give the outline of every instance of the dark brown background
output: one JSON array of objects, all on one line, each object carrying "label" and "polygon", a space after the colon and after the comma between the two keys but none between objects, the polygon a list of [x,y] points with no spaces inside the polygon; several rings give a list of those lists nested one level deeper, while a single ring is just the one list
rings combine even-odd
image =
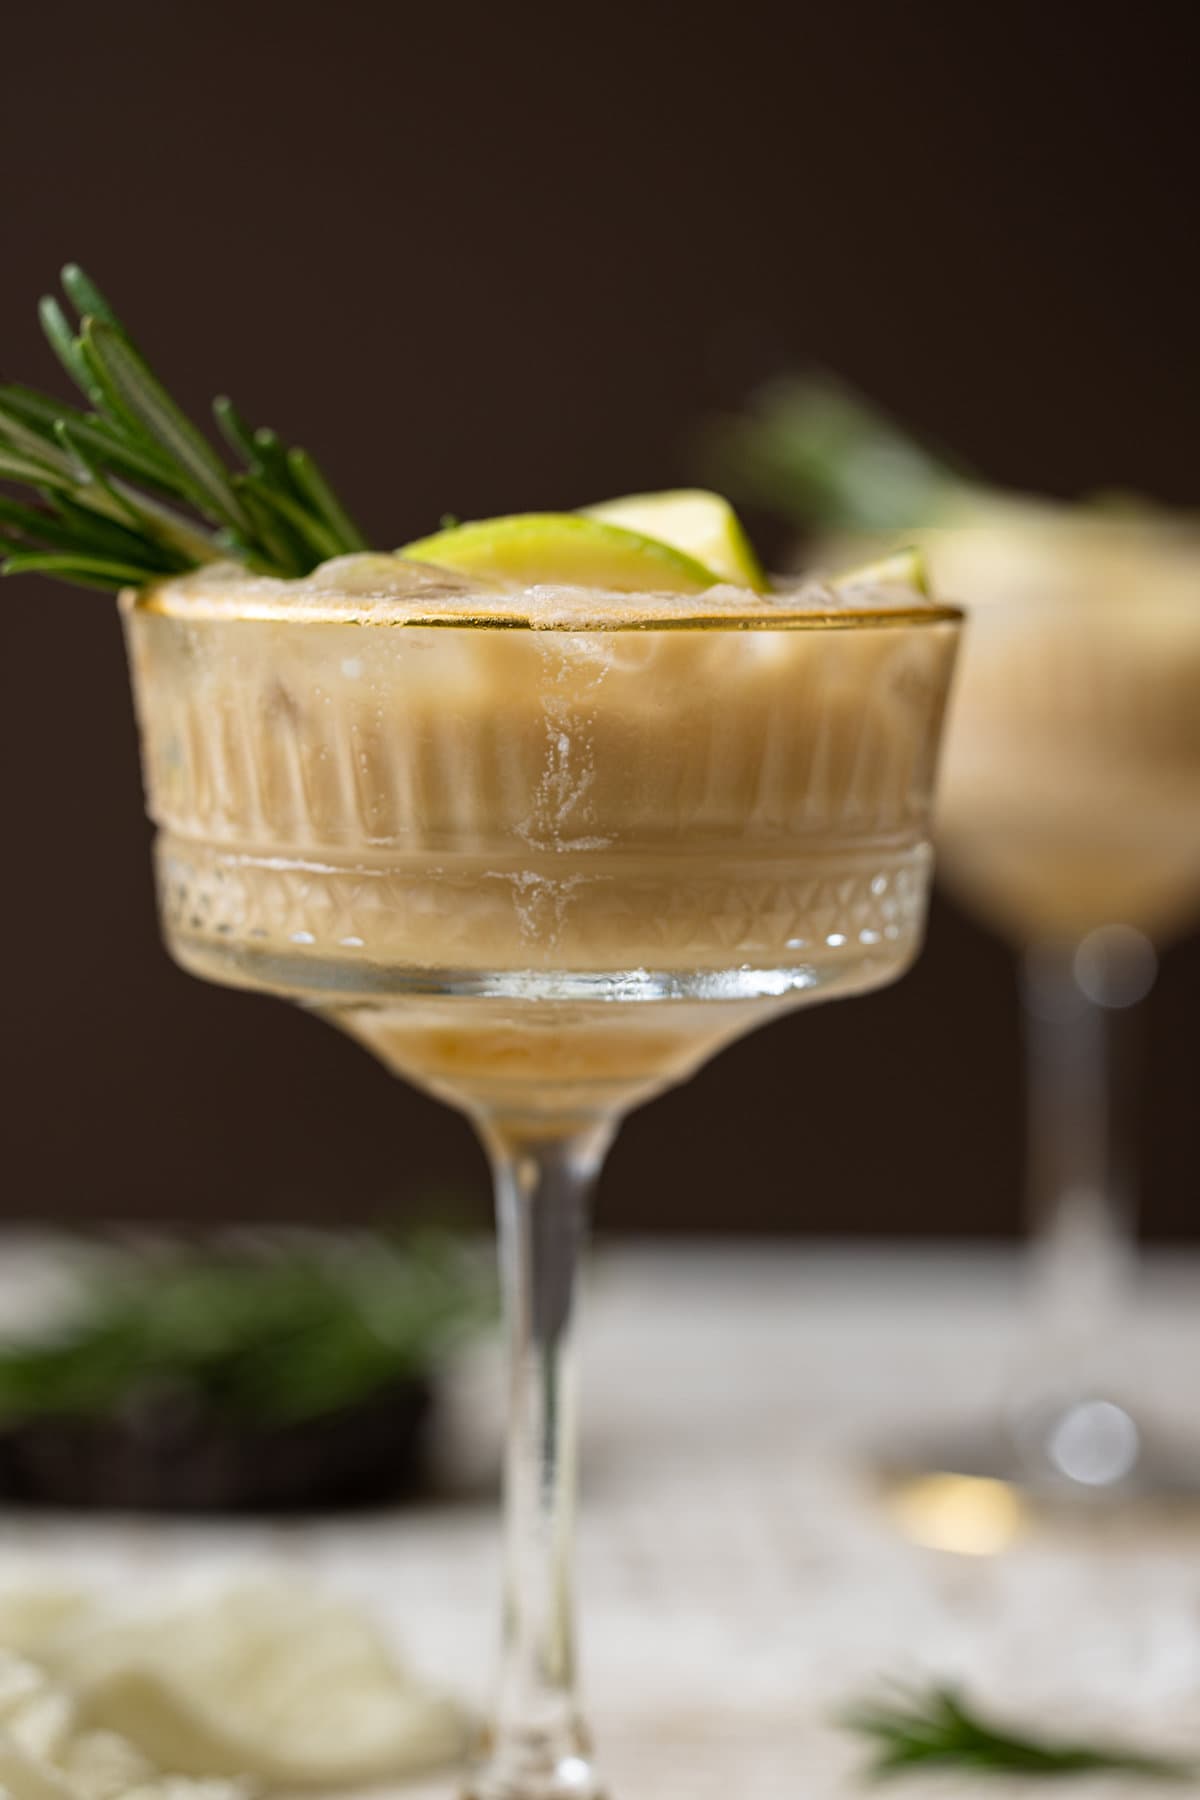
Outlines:
[{"label": "dark brown background", "polygon": [[[1153,5],[1106,14],[1074,7],[776,6],[523,9],[312,4],[21,4],[4,13],[0,161],[3,183],[0,363],[6,375],[54,383],[33,304],[68,255],[105,282],[179,392],[195,408],[227,386],[247,411],[318,448],[384,544],[430,529],[439,516],[558,506],[688,479],[695,421],[788,361],[819,357],[996,477],[1063,493],[1118,483],[1193,505],[1198,497],[1194,62]],[[176,974],[158,947],[117,621],[104,599],[13,582],[0,593],[0,817],[3,821],[3,1206],[10,1215],[366,1216],[447,1187],[483,1207],[482,1163],[461,1121],[390,1079],[334,1033],[276,1003],[229,995]],[[602,1217],[614,1227],[998,1232],[1019,1221],[1019,1064],[1012,967],[1003,948],[939,903],[922,965],[890,993],[786,1020],[731,1050],[691,1085],[631,1120],[607,1174]],[[1195,1064],[1200,1041],[1200,939],[1173,949],[1151,1006],[1146,1168],[1148,1229],[1161,1235],[1194,1232]]]}]

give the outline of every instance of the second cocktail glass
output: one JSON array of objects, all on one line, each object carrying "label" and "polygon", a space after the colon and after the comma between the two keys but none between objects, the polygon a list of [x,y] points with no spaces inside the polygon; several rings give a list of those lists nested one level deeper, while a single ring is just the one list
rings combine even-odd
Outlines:
[{"label": "second cocktail glass", "polygon": [[970,525],[920,534],[939,581],[972,597],[972,630],[950,718],[939,817],[940,872],[952,892],[1021,951],[1029,1093],[1029,1193],[1038,1314],[1022,1366],[1013,1372],[1002,1425],[928,1448],[938,1467],[1001,1478],[1050,1494],[1097,1498],[1200,1490],[1200,1435],[1174,1437],[1155,1420],[1130,1369],[1124,1300],[1135,1252],[1137,1009],[1154,980],[1158,950],[1200,915],[1200,533],[1152,514],[1125,520],[1073,509],[997,503]]},{"label": "second cocktail glass", "polygon": [[502,1677],[489,1743],[471,1789],[486,1800],[544,1800],[599,1791],[576,1691],[571,1568],[575,1416],[572,1364],[574,1279],[592,1184],[622,1115],[789,1005],[866,991],[900,974],[920,945],[930,871],[929,818],[939,730],[957,636],[957,614],[896,589],[757,595],[723,588],[694,598],[474,589],[392,558],[350,557],[300,582],[257,581],[232,568],[205,571],[127,599],[125,611],[167,941],[183,966],[206,978],[284,995],[330,1019],[395,1070],[467,1112],[494,1168],[510,1364]]}]

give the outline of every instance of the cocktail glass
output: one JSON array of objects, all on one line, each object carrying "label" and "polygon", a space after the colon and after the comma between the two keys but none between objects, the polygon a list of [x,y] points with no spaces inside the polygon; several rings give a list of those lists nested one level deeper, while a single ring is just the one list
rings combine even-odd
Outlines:
[{"label": "cocktail glass", "polygon": [[575,1418],[572,1355],[575,1274],[593,1182],[623,1112],[692,1072],[722,1045],[795,1004],[865,991],[899,975],[919,947],[930,871],[929,812],[939,729],[957,635],[957,614],[904,593],[812,594],[769,600],[727,591],[685,602],[627,595],[465,593],[438,574],[378,558],[350,558],[291,585],[216,569],[124,601],[166,938],[180,964],[205,978],[287,996],[337,1024],[393,1069],[466,1111],[494,1166],[510,1367],[502,1672],[489,1738],[470,1790],[485,1799],[591,1795],[599,1790],[576,1691],[571,1569]]},{"label": "cocktail glass", "polygon": [[1096,1498],[1200,1489],[1200,1447],[1156,1425],[1131,1374],[1124,1311],[1135,1250],[1134,1135],[1138,1006],[1154,981],[1158,949],[1200,916],[1200,533],[1149,518],[1119,520],[1068,509],[1000,505],[974,525],[920,534],[938,580],[971,595],[972,625],[951,711],[938,813],[939,873],[951,891],[1021,954],[1029,1088],[1029,1181],[1037,1325],[994,1427],[925,1447],[936,1467],[1007,1479],[1058,1495]]}]

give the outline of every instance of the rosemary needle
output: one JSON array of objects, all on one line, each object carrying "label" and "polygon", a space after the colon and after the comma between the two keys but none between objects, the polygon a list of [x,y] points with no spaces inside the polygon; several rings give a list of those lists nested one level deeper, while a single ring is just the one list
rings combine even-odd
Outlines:
[{"label": "rosemary needle", "polygon": [[227,399],[215,402],[217,422],[240,462],[230,468],[156,377],[96,284],[75,264],[61,271],[64,294],[79,316],[75,326],[58,298],[45,297],[39,310],[43,329],[62,366],[83,395],[85,407],[67,405],[20,384],[0,384],[0,484],[23,491],[19,500],[0,492],[0,573],[39,572],[84,586],[108,589],[143,585],[219,559],[239,560],[258,573],[295,579],[330,557],[364,550],[365,539],[309,453],[283,445],[273,431],[250,428]]},{"label": "rosemary needle", "polygon": [[925,1692],[897,1689],[894,1694],[854,1707],[842,1720],[847,1730],[870,1741],[874,1754],[869,1773],[881,1778],[937,1768],[980,1774],[1017,1774],[1057,1778],[1099,1772],[1120,1772],[1169,1781],[1195,1780],[1200,1774],[1200,1763],[1160,1756],[1102,1742],[1058,1742],[990,1724],[951,1687],[936,1686]]}]

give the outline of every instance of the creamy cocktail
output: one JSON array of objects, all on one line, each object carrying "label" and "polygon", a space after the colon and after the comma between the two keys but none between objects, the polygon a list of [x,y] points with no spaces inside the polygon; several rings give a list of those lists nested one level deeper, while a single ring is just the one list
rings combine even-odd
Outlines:
[{"label": "creamy cocktail", "polygon": [[874,987],[900,973],[919,945],[930,873],[929,829],[935,754],[957,634],[955,618],[892,574],[769,595],[721,582],[686,595],[469,579],[399,558],[351,557],[299,582],[256,581],[222,567],[128,596],[125,609],[168,942],[186,967],[214,979],[271,990],[313,1007],[361,1040],[389,1066],[471,1112],[495,1164],[514,1371],[504,1680],[490,1758],[476,1785],[481,1795],[587,1795],[596,1787],[574,1696],[569,1576],[571,1411],[567,1375],[572,1273],[590,1184],[621,1114],[785,1006]]},{"label": "creamy cocktail", "polygon": [[917,951],[928,893],[933,769],[957,633],[957,614],[928,600],[913,556],[823,586],[771,588],[727,503],[704,492],[630,497],[579,513],[525,515],[448,528],[393,555],[372,553],[309,458],[248,427],[227,403],[217,416],[246,466],[231,473],[160,388],[94,286],[75,269],[63,281],[86,316],[78,337],[52,303],[43,310],[53,344],[102,414],[59,419],[51,401],[0,389],[0,463],[65,496],[56,511],[0,510],[0,531],[20,546],[8,564],[121,590],[167,938],[183,966],[212,979],[277,993],[321,1012],[399,1071],[469,1111],[494,1165],[510,1363],[504,1627],[500,1693],[472,1791],[486,1800],[588,1800],[599,1791],[576,1695],[571,1590],[574,1400],[570,1373],[574,1279],[591,1185],[623,1112],[753,1026],[807,1000],[860,992],[895,977]]},{"label": "creamy cocktail", "polygon": [[1125,519],[1034,503],[977,503],[960,525],[920,534],[941,580],[973,597],[972,631],[951,710],[938,815],[939,868],[948,887],[1022,951],[1030,1083],[1029,1163],[1039,1329],[1009,1395],[1007,1429],[959,1457],[973,1467],[1079,1493],[1175,1491],[1200,1487],[1200,1445],[1170,1435],[1147,1412],[1129,1363],[1129,1338],[1117,1328],[1134,1253],[1134,1007],[1152,985],[1157,948],[1188,928],[1200,913],[1200,529],[1153,514]]},{"label": "creamy cocktail", "polygon": [[949,715],[937,817],[940,874],[947,888],[1021,952],[1030,1084],[1028,1162],[1038,1326],[1006,1399],[1003,1428],[932,1450],[938,1460],[1060,1491],[1111,1495],[1200,1489],[1200,1446],[1149,1417],[1118,1326],[1135,1251],[1135,1008],[1155,978],[1156,952],[1200,916],[1200,528],[1152,514],[1124,518],[1045,504],[977,499],[960,502],[961,522],[914,533],[946,591],[971,594],[972,624]]},{"label": "creamy cocktail", "polygon": [[948,679],[953,631],[900,585],[798,590],[763,599],[727,585],[690,599],[474,584],[396,558],[352,557],[320,569],[304,583],[271,583],[222,567],[151,590],[126,607],[168,937],[178,957],[198,974],[286,993],[329,1012],[396,1067],[476,1105],[517,1099],[535,1108],[611,1104],[686,1072],[717,1044],[783,1003],[874,986],[898,974],[917,949],[928,878],[928,821],[936,730]]},{"label": "creamy cocktail", "polygon": [[1123,923],[1160,942],[1190,924],[1200,906],[1200,533],[1160,523],[1109,520],[1059,508],[999,507],[977,523],[922,535],[947,592],[970,592],[975,616],[951,714],[938,817],[943,879],[1016,943],[1078,939],[1099,928]]},{"label": "creamy cocktail", "polygon": [[939,872],[948,888],[1022,952],[1030,1084],[1029,1181],[1043,1319],[1026,1374],[1014,1382],[1009,1424],[969,1452],[973,1466],[1077,1493],[1200,1485],[1200,1433],[1188,1449],[1146,1428],[1128,1367],[1128,1338],[1115,1328],[1116,1302],[1132,1259],[1132,1010],[1154,977],[1156,950],[1200,918],[1200,518],[1130,500],[1070,506],[987,488],[921,445],[845,386],[826,378],[774,384],[718,434],[728,472],[757,497],[820,533],[830,566],[904,542],[922,547],[940,590],[967,598],[973,614],[950,713],[938,811]]}]

